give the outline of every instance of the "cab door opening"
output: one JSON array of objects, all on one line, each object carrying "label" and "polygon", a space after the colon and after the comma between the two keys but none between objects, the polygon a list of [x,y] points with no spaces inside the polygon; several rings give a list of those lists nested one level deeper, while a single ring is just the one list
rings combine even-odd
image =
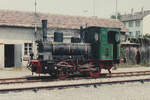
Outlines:
[{"label": "cab door opening", "polygon": [[119,35],[117,33],[119,32],[113,31],[109,31],[108,34],[108,42],[112,44],[113,44],[113,59],[116,60],[117,58],[117,46],[116,35]]}]

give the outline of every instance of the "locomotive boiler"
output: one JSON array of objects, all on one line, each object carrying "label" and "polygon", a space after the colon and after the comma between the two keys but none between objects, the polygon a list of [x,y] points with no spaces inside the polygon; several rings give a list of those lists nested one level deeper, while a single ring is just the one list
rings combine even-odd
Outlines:
[{"label": "locomotive boiler", "polygon": [[67,77],[76,74],[90,75],[92,77],[96,77],[100,75],[102,69],[106,69],[111,73],[110,69],[114,66],[112,65],[119,63],[120,59],[120,29],[118,28],[97,27],[97,26],[88,27],[83,29],[81,26],[80,31],[80,38],[74,38],[76,37],[71,38],[71,42],[69,43],[64,43],[63,40],[63,33],[59,32],[55,32],[54,35],[54,42],[51,42],[47,40],[47,20],[42,20],[43,40],[37,42],[38,52],[38,57],[35,59],[30,60],[30,63],[28,67],[32,70],[30,71],[40,74],[45,74],[47,73],[55,77]]}]

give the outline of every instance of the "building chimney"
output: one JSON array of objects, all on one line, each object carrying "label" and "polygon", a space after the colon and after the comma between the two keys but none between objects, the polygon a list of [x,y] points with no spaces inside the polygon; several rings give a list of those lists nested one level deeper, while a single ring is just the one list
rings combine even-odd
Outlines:
[{"label": "building chimney", "polygon": [[142,15],[144,12],[144,8],[142,6],[141,11]]},{"label": "building chimney", "polygon": [[133,15],[133,13],[134,9],[132,7],[131,11],[131,15]]},{"label": "building chimney", "polygon": [[46,42],[47,40],[47,20],[42,20],[42,26],[43,38],[43,42]]}]

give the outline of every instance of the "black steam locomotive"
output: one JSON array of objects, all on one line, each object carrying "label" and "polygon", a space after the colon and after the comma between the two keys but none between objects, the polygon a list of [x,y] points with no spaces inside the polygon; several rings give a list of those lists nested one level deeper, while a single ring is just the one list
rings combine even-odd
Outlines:
[{"label": "black steam locomotive", "polygon": [[35,59],[31,59],[28,67],[32,70],[31,71],[39,74],[43,74],[47,73],[55,77],[67,77],[76,74],[90,75],[92,77],[96,77],[100,75],[102,69],[107,69],[111,73],[110,69],[114,66],[112,65],[119,63],[120,59],[120,29],[118,28],[110,28],[98,27],[92,26],[94,27],[88,27],[83,29],[81,26],[80,31],[80,38],[72,37],[71,39],[71,43],[64,43],[63,40],[63,33],[59,32],[55,32],[54,35],[54,42],[47,41],[47,20],[42,20],[43,40],[37,42],[38,52],[38,57]]}]

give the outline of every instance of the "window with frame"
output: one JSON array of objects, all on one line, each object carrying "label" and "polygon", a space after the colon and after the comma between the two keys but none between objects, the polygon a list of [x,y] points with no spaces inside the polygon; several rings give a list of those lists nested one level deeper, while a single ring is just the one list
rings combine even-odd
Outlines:
[{"label": "window with frame", "polygon": [[33,51],[33,43],[24,43],[24,55],[29,55],[31,51],[32,53]]},{"label": "window with frame", "polygon": [[108,57],[109,55],[109,49],[107,47],[105,50],[105,56]]},{"label": "window with frame", "polygon": [[129,36],[132,36],[134,34],[131,32],[129,32]]},{"label": "window with frame", "polygon": [[133,21],[129,21],[129,27],[133,27]]},{"label": "window with frame", "polygon": [[140,31],[136,31],[136,36],[139,36],[140,35]]},{"label": "window with frame", "polygon": [[140,27],[138,26],[140,26],[140,20],[138,20],[135,22],[136,26]]}]

